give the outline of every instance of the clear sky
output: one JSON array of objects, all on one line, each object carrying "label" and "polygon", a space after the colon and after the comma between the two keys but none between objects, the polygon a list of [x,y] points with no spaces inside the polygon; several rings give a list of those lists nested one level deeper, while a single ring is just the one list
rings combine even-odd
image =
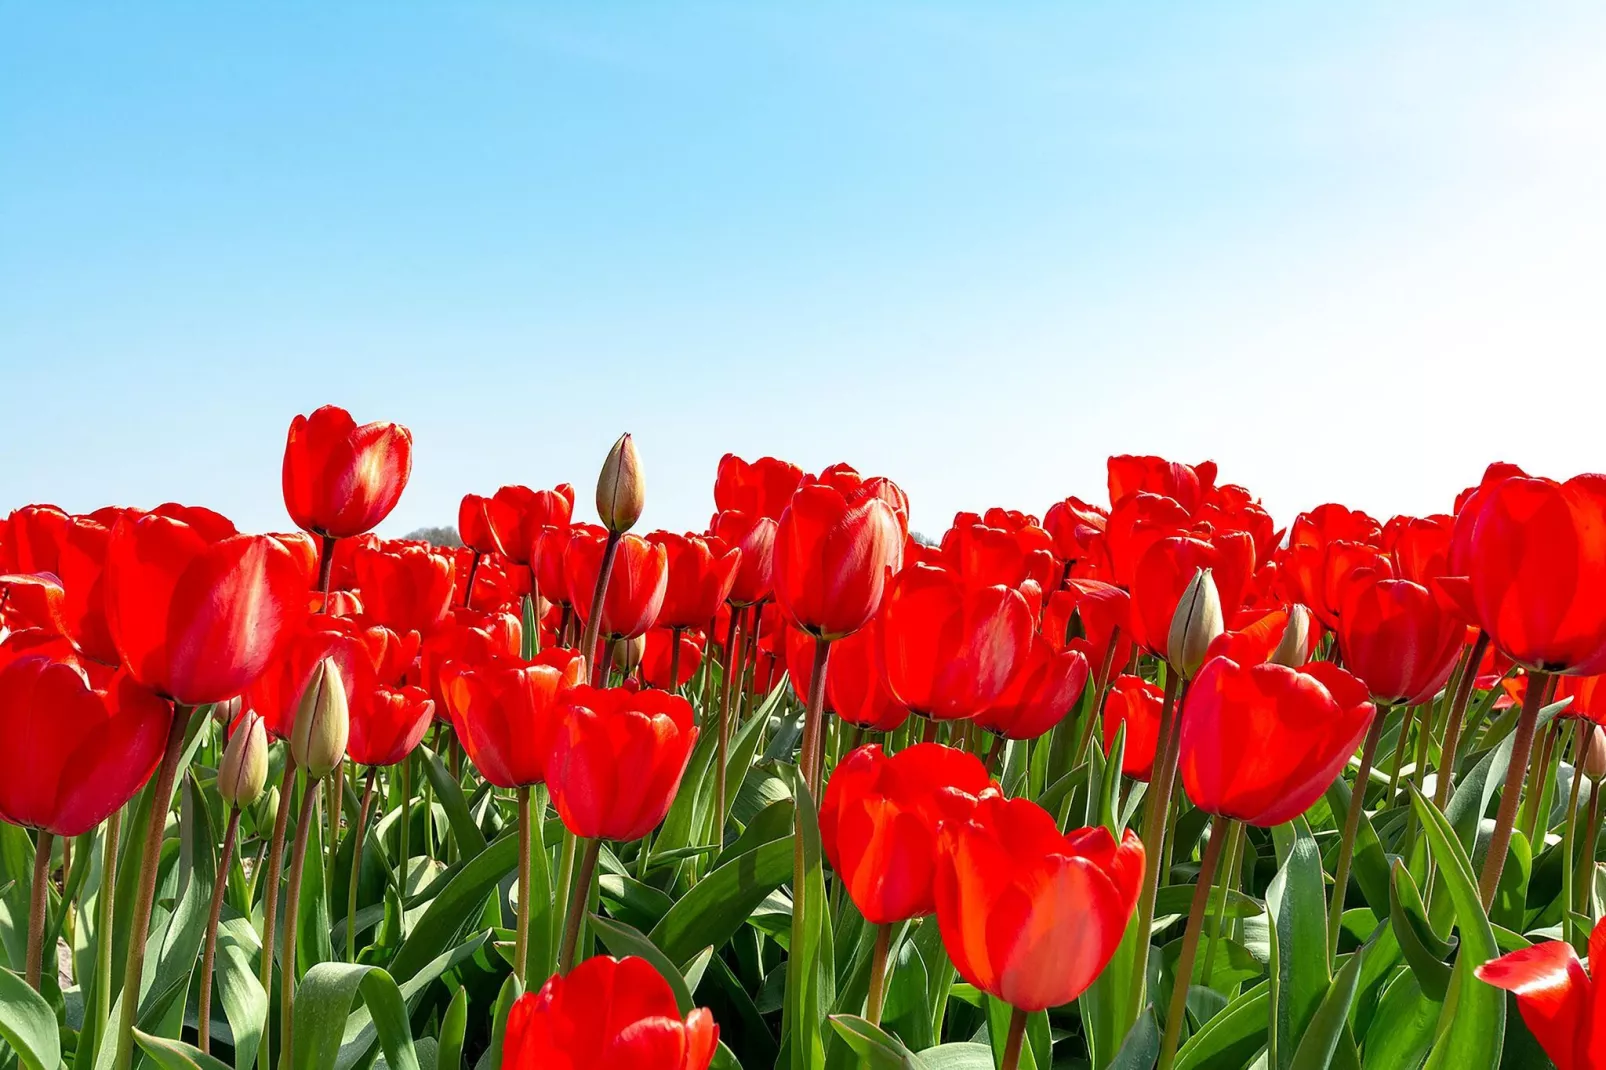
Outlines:
[{"label": "clear sky", "polygon": [[1118,451],[1215,460],[1279,516],[1335,498],[1379,514],[1438,511],[1497,457],[1555,476],[1606,467],[1606,4],[1590,3],[804,4],[41,4],[0,0],[0,510],[43,499],[74,509],[175,500],[218,507],[248,529],[286,527],[278,471],[288,420],[329,400],[414,429],[415,478],[384,532],[454,521],[459,495],[509,482],[590,488],[608,443],[623,429],[636,433],[649,479],[647,525],[690,529],[706,522],[718,456],[775,453],[813,469],[841,459],[905,485],[917,528],[936,534],[956,510],[998,504],[1038,512],[1067,493],[1102,499],[1104,457]]}]

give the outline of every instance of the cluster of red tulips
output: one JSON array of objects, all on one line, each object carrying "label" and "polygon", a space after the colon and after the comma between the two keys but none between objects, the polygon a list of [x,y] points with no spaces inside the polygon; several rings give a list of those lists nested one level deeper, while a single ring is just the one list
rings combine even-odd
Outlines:
[{"label": "cluster of red tulips", "polygon": [[[120,842],[141,850],[119,1002],[107,946],[87,1013],[108,1021],[113,1070],[130,1070],[165,830],[182,767],[217,732],[215,790],[227,814],[218,873],[230,871],[242,813],[269,797],[273,823],[259,856],[258,980],[270,993],[278,966],[278,1057],[294,1052],[303,869],[324,820],[332,865],[344,821],[350,850],[345,958],[361,961],[357,905],[367,836],[394,805],[402,901],[429,876],[410,872],[420,748],[431,736],[450,778],[512,793],[518,848],[511,975],[538,988],[503,1009],[495,1034],[506,1066],[706,1068],[723,1057],[713,1013],[686,1007],[659,962],[596,955],[599,871],[642,882],[651,867],[698,879],[704,858],[652,846],[698,753],[707,753],[707,798],[695,809],[715,852],[748,834],[734,812],[736,734],[751,723],[790,776],[794,851],[787,947],[794,959],[840,919],[844,894],[868,929],[862,1034],[879,1044],[889,979],[913,920],[934,915],[942,952],[966,985],[1009,1006],[993,1039],[998,1066],[1018,1066],[1034,1015],[1078,1001],[1120,960],[1120,989],[1105,998],[1118,1040],[1151,1023],[1154,1063],[1169,1069],[1199,1013],[1188,1002],[1205,940],[1205,984],[1253,830],[1290,828],[1322,801],[1333,810],[1333,881],[1321,955],[1331,966],[1358,941],[1342,932],[1371,791],[1390,807],[1406,790],[1403,861],[1434,833],[1467,756],[1496,744],[1489,717],[1506,717],[1508,758],[1492,824],[1476,839],[1481,909],[1492,911],[1508,864],[1541,848],[1557,767],[1571,756],[1559,938],[1468,965],[1487,983],[1511,990],[1534,1035],[1560,1067],[1606,1067],[1606,1023],[1575,948],[1605,946],[1592,895],[1598,803],[1580,820],[1581,780],[1606,773],[1606,687],[1606,476],[1542,479],[1496,464],[1444,514],[1378,521],[1342,505],[1320,505],[1282,530],[1244,487],[1217,483],[1215,465],[1111,457],[1108,508],[1068,497],[1037,517],[998,508],[958,515],[936,545],[911,535],[908,498],[894,482],[838,464],[815,475],[775,458],[720,460],[706,532],[637,534],[646,488],[630,435],[613,445],[596,485],[597,525],[576,521],[574,488],[507,487],[461,500],[458,548],[374,535],[407,486],[413,442],[408,430],[326,407],[290,425],[282,489],[295,534],[247,535],[212,510],[175,504],[74,515],[44,504],[15,509],[0,532],[0,819],[36,831],[25,978],[40,989],[56,865],[65,897],[73,864],[62,847],[106,824],[101,873],[114,873]],[[784,1057],[812,1067],[841,1021],[802,966],[785,976]],[[1199,853],[1176,955],[1150,968],[1159,897]],[[211,899],[192,1039],[210,1051],[212,975],[225,881]],[[824,918],[807,890],[821,876],[808,846],[817,837],[835,895]],[[1087,779],[1108,762],[1105,808]],[[427,778],[423,837],[436,847]],[[127,812],[146,823],[134,840],[118,826]],[[275,798],[270,750],[285,740]],[[549,804],[562,832],[548,841]]]}]

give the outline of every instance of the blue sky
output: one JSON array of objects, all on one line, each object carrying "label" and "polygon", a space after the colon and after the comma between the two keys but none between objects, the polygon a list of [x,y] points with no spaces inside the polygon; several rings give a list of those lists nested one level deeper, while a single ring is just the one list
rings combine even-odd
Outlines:
[{"label": "blue sky", "polygon": [[841,459],[905,485],[920,529],[939,532],[955,510],[999,504],[1038,512],[1067,493],[1102,496],[1104,456],[1125,451],[1219,461],[1224,478],[1253,488],[1279,518],[1332,498],[1384,514],[1439,510],[1493,458],[1561,477],[1606,464],[1600,428],[1606,373],[1606,12],[1600,4],[864,4],[42,5],[0,0],[0,510],[43,499],[74,509],[175,500],[216,506],[250,529],[285,527],[278,470],[288,420],[326,401],[410,425],[418,439],[414,479],[385,532],[452,520],[463,491],[570,480],[587,493],[608,444],[622,429],[636,433],[650,480],[646,524],[685,529],[705,523],[718,455],[776,453],[813,469]]}]

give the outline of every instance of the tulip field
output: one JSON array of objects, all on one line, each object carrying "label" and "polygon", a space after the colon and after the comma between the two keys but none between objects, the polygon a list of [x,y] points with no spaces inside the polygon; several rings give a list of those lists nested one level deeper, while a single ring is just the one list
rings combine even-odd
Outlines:
[{"label": "tulip field", "polygon": [[1589,973],[1606,955],[1601,789],[1606,773],[1606,518],[1606,475],[1540,478],[1502,462],[1423,496],[1444,512],[1382,520],[1334,502],[1278,519],[1209,464],[1111,456],[1106,486],[1033,508],[959,513],[935,543],[916,537],[896,478],[727,455],[711,466],[710,524],[700,533],[649,530],[653,494],[635,441],[620,437],[587,490],[464,487],[455,547],[375,535],[409,482],[412,434],[329,406],[291,421],[282,464],[287,534],[247,534],[201,505],[111,506],[83,515],[21,502],[0,523],[0,1070],[588,1070],[986,1070],[1606,1069],[1606,1006]]}]

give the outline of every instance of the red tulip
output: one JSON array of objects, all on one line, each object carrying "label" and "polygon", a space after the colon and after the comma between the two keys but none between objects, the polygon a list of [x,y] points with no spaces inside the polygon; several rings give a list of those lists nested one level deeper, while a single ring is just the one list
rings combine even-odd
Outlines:
[{"label": "red tulip", "polygon": [[1455,538],[1466,545],[1469,555],[1465,598],[1492,642],[1517,662],[1534,669],[1590,676],[1606,670],[1606,476],[1587,474],[1562,482],[1513,476],[1482,489],[1456,519]]},{"label": "red tulip", "polygon": [[1393,561],[1379,549],[1361,542],[1336,540],[1320,545],[1303,544],[1289,547],[1281,561],[1281,577],[1290,600],[1306,605],[1326,628],[1335,629],[1350,588],[1363,581],[1393,577]]},{"label": "red tulip", "polygon": [[1382,530],[1377,521],[1365,513],[1334,503],[1327,503],[1298,515],[1289,529],[1289,547],[1307,545],[1320,548],[1336,541],[1352,542],[1376,547],[1381,544]]},{"label": "red tulip", "polygon": [[489,498],[470,494],[463,498],[459,514],[459,536],[465,544],[479,553],[496,553],[519,565],[528,565],[540,529],[548,526],[565,528],[570,525],[575,495],[571,484],[562,484],[551,490],[536,490],[520,485],[503,486]]},{"label": "red tulip", "polygon": [[1111,456],[1107,461],[1108,487],[1112,507],[1141,492],[1163,495],[1176,501],[1190,512],[1196,510],[1213,490],[1217,472],[1217,465],[1210,460],[1192,466],[1164,460],[1158,456]]},{"label": "red tulip", "polygon": [[735,606],[751,605],[768,599],[773,595],[774,582],[775,540],[778,524],[776,520],[732,510],[720,513],[713,518],[711,530],[714,539],[737,550],[740,556],[727,597]]},{"label": "red tulip", "polygon": [[598,525],[581,524],[566,526],[545,525],[534,536],[530,553],[531,567],[535,571],[536,584],[543,598],[562,606],[572,606],[569,591],[566,559],[568,547],[575,532],[581,531],[600,539],[606,538],[607,531]]},{"label": "red tulip", "polygon": [[1305,812],[1336,779],[1368,728],[1375,711],[1364,683],[1328,662],[1313,662],[1297,670],[1274,664],[1244,666],[1219,656],[1207,662],[1192,683],[1183,706],[1179,766],[1187,794],[1198,808],[1264,828],[1283,823]]},{"label": "red tulip", "polygon": [[1398,516],[1392,518],[1383,530],[1382,547],[1393,560],[1395,573],[1401,578],[1426,586],[1450,573],[1448,560],[1450,543],[1453,532],[1454,517],[1439,514],[1422,518]]},{"label": "red tulip", "polygon": [[1043,526],[1052,538],[1056,555],[1065,562],[1073,564],[1102,553],[1103,537],[1109,518],[1109,510],[1084,502],[1074,496],[1052,505],[1044,515]]},{"label": "red tulip", "polygon": [[1445,684],[1465,642],[1465,627],[1427,588],[1408,580],[1373,579],[1352,585],[1341,613],[1337,635],[1345,667],[1367,685],[1375,699],[1383,702],[1416,704],[1429,700]]},{"label": "red tulip", "polygon": [[412,433],[398,424],[376,422],[358,426],[344,409],[328,404],[308,416],[296,416],[290,427],[283,461],[283,493],[288,512],[299,528],[327,538],[344,538],[368,532],[385,519],[395,507],[411,473]]},{"label": "red tulip", "polygon": [[740,548],[727,549],[721,538],[654,532],[647,536],[648,542],[664,548],[668,574],[665,597],[656,622],[663,627],[705,627],[730,595],[744,557]]},{"label": "red tulip", "polygon": [[635,1070],[707,1070],[716,1051],[719,1030],[710,1011],[698,1007],[682,1020],[671,987],[651,964],[644,959],[597,956],[578,965],[567,975],[553,975],[538,992],[527,993],[515,1001],[508,1015],[501,1070],[597,1070],[614,1067]]},{"label": "red tulip", "polygon": [[[1020,526],[1013,529],[986,524],[974,514],[960,513],[942,540],[943,565],[970,581],[988,585],[1018,587],[1028,579],[1034,580],[1043,591],[1054,590],[1059,584],[1060,572],[1045,531],[1023,522],[1031,518],[1019,518]],[[999,509],[997,519],[1009,524],[1013,519]]]},{"label": "red tulip", "polygon": [[[642,635],[655,623],[666,596],[669,576],[665,547],[633,535],[620,537],[603,604],[598,635],[611,639],[629,639]],[[569,596],[577,612],[584,621],[589,615],[605,549],[605,537],[595,537],[586,530],[575,528],[565,558]]]},{"label": "red tulip", "polygon": [[1018,591],[1006,587],[969,584],[941,568],[919,565],[901,571],[892,583],[881,618],[881,661],[889,690],[904,706],[929,718],[943,720],[974,717],[996,702],[1026,658],[1033,634],[1033,614],[1027,599]]},{"label": "red tulip", "polygon": [[678,640],[680,652],[677,675],[672,682],[670,676],[675,637],[672,629],[660,626],[650,629],[645,635],[645,647],[641,664],[641,675],[649,687],[667,690],[686,684],[695,676],[704,655],[704,640],[701,632],[689,629],[681,630]]},{"label": "red tulip", "polygon": [[161,757],[174,714],[172,706],[138,684],[125,670],[100,689],[89,685],[77,664],[26,652],[0,669],[0,819],[70,837],[89,831],[121,807],[147,782]]},{"label": "red tulip", "polygon": [[454,561],[445,554],[424,546],[389,543],[379,548],[360,548],[353,559],[357,583],[368,617],[399,631],[416,631],[426,638],[442,624],[452,603],[455,575]]},{"label": "red tulip", "polygon": [[735,510],[750,516],[779,519],[804,478],[802,470],[795,465],[767,456],[750,463],[732,454],[726,454],[720,460],[714,488],[716,512]]},{"label": "red tulip", "polygon": [[834,486],[821,483],[805,485],[798,490],[779,522],[775,542],[774,575],[775,597],[790,618],[810,634],[827,639],[838,639],[859,629],[879,610],[891,573],[899,569],[907,516],[887,501],[895,487],[886,481],[870,481],[846,493]]},{"label": "red tulip", "polygon": [[[879,616],[873,618],[859,631],[831,644],[824,691],[825,707],[844,721],[866,729],[885,732],[894,730],[903,724],[911,712],[889,690],[879,664],[880,620]],[[813,643],[809,640],[807,655],[811,660]],[[798,694],[807,695],[807,679]],[[790,670],[794,658],[788,649],[788,666]],[[796,634],[807,636],[794,628],[789,630]]]},{"label": "red tulip", "polygon": [[356,764],[372,766],[394,765],[410,755],[422,740],[435,715],[434,704],[427,691],[417,686],[386,687],[376,685],[364,703],[351,709],[346,755]]},{"label": "red tulip", "polygon": [[521,618],[507,612],[480,612],[461,608],[451,612],[441,628],[423,642],[419,656],[418,681],[429,693],[435,704],[437,716],[444,717],[448,711],[441,681],[441,671],[445,664],[456,659],[473,665],[493,656],[516,658],[521,654],[523,633]]},{"label": "red tulip", "polygon": [[634,693],[625,688],[602,689],[583,686],[570,690],[547,768],[547,780],[555,807],[567,828],[578,837],[631,841],[643,837],[662,821],[678,789],[698,735],[692,707],[684,698],[653,690]]},{"label": "red tulip", "polygon": [[124,664],[139,682],[182,705],[212,703],[240,695],[268,666],[306,615],[304,598],[312,579],[284,546],[271,537],[238,535],[228,521],[209,510],[164,506],[149,514],[121,519],[110,534],[103,580],[107,627]]},{"label": "red tulip", "polygon": [[819,814],[821,843],[832,867],[865,920],[875,925],[890,924],[932,913],[936,908],[933,885],[937,864],[937,836],[941,823],[966,820],[978,799],[999,794],[979,759],[967,752],[933,743],[920,743],[888,756],[878,744],[859,747],[845,756],[828,781]]},{"label": "red tulip", "polygon": [[981,799],[967,820],[946,824],[940,832],[936,888],[936,913],[944,946],[959,974],[975,987],[1028,1013],[1073,1001],[1092,984],[1117,951],[1136,905],[1144,870],[1144,847],[1129,829],[1118,843],[1106,828],[1078,829],[1062,836],[1052,816],[1028,799]]},{"label": "red tulip", "polygon": [[1151,778],[1156,754],[1163,708],[1163,689],[1135,675],[1121,674],[1112,682],[1106,695],[1103,713],[1103,733],[1106,757],[1110,753],[1117,730],[1124,724],[1126,729],[1122,761],[1122,774],[1146,782]]},{"label": "red tulip", "polygon": [[119,658],[105,619],[103,570],[110,538],[110,526],[90,516],[69,516],[53,506],[28,506],[11,513],[8,524],[7,552],[0,559],[1,571],[13,573],[51,573],[60,579],[63,591],[58,613],[61,630],[85,656],[106,664],[116,665]]},{"label": "red tulip", "polygon": [[457,529],[458,535],[464,546],[477,555],[498,554],[504,552],[490,515],[492,506],[490,497],[469,493],[460,500]]},{"label": "red tulip", "polygon": [[1190,531],[1191,519],[1187,511],[1173,499],[1141,491],[1124,499],[1111,510],[1102,540],[1109,563],[1110,579],[1118,585],[1130,588],[1138,563],[1153,543],[1161,539],[1184,535]]},{"label": "red tulip", "polygon": [[1079,701],[1090,674],[1089,661],[1082,651],[1070,648],[1057,651],[1041,635],[1030,636],[1026,655],[1011,681],[996,701],[974,718],[981,726],[994,733],[1016,740],[1035,739],[1059,724]]},{"label": "red tulip", "polygon": [[[486,611],[509,609],[522,614],[523,597],[530,592],[530,576],[527,568],[514,564],[499,556],[480,557],[476,564],[472,550],[458,548],[449,552],[453,567],[453,587],[450,599],[451,605]],[[473,587],[471,595],[467,587],[471,573]]]},{"label": "red tulip", "polygon": [[[1063,590],[1055,591],[1049,598],[1044,610],[1040,626],[1043,636],[1057,649],[1065,649],[1072,639],[1084,638],[1089,645],[1088,656],[1090,664],[1097,671],[1108,661],[1113,666],[1124,666],[1131,660],[1133,645],[1131,637],[1131,600],[1127,592],[1109,583],[1088,579],[1070,579]],[[1111,657],[1112,642],[1116,648]]]},{"label": "red tulip", "polygon": [[[1599,1070],[1606,1065],[1606,989],[1598,988],[1570,944],[1563,941],[1545,941],[1506,954],[1477,966],[1474,973],[1479,980],[1515,995],[1518,1011],[1539,1045],[1559,1070]],[[1596,923],[1589,940],[1590,971],[1606,961],[1606,918]]]},{"label": "red tulip", "polygon": [[1224,613],[1230,616],[1239,606],[1246,581],[1253,570],[1253,544],[1243,533],[1224,533],[1211,542],[1185,537],[1168,537],[1151,543],[1134,570],[1131,585],[1131,622],[1134,640],[1150,652],[1164,658],[1167,653],[1168,634],[1180,599],[1199,568],[1210,568]]},{"label": "red tulip", "polygon": [[560,731],[566,692],[584,680],[584,660],[572,650],[554,648],[543,651],[530,663],[514,657],[493,656],[477,662],[450,661],[441,669],[441,684],[452,725],[472,761],[486,780],[499,787],[516,788],[545,781],[553,743]]},{"label": "red tulip", "polygon": [[[1296,645],[1298,636],[1288,637],[1287,630],[1290,625],[1290,610],[1287,606],[1256,613],[1235,630],[1225,631],[1212,642],[1206,652],[1206,657],[1226,657],[1242,665],[1260,664],[1273,658],[1288,640],[1290,651],[1300,666],[1311,659],[1324,633],[1319,625],[1311,621],[1309,612],[1304,610],[1306,626],[1304,643]],[[1249,616],[1249,610],[1239,616]],[[1294,664],[1289,661],[1279,661],[1284,664]]]}]

